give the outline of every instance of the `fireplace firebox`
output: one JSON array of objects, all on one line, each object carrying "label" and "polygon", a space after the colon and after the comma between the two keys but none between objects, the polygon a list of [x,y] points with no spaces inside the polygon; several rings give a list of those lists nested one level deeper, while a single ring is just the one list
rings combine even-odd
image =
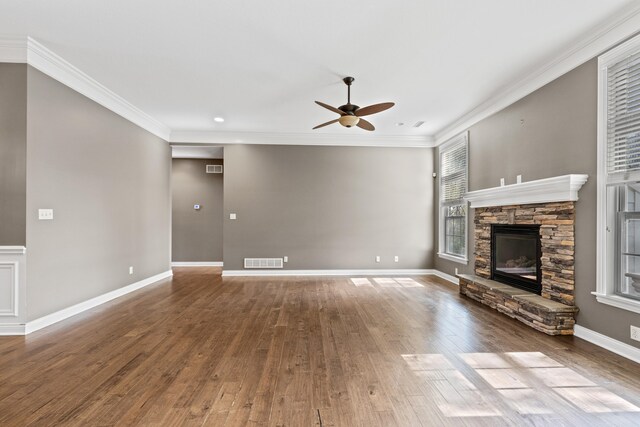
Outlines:
[{"label": "fireplace firebox", "polygon": [[491,228],[491,279],[537,294],[541,294],[541,256],[540,225],[503,225],[494,224]]}]

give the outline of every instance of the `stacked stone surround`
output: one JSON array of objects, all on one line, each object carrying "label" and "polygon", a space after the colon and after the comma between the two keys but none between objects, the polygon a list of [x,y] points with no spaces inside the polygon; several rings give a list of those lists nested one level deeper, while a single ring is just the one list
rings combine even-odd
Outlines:
[{"label": "stacked stone surround", "polygon": [[574,234],[575,206],[574,202],[552,203],[476,208],[474,220],[475,250],[475,274],[481,277],[490,278],[491,260],[491,224],[540,225],[542,281],[542,297],[547,298],[568,305],[574,305],[574,289],[575,285],[574,274]]},{"label": "stacked stone surround", "polygon": [[[491,307],[540,331],[550,335],[572,335],[577,311],[574,300],[575,281],[574,277],[575,249],[574,236],[575,206],[574,202],[561,202],[476,208],[474,218],[475,254],[475,275],[460,275],[460,293]],[[536,295],[489,279],[491,272],[491,224],[526,225],[540,225],[542,290],[541,295]]]}]

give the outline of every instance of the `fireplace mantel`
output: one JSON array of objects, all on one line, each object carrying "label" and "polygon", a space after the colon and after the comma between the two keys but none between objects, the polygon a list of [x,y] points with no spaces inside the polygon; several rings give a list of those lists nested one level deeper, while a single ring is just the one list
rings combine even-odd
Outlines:
[{"label": "fireplace mantel", "polygon": [[499,206],[532,204],[571,201],[578,201],[578,192],[589,177],[585,174],[570,174],[560,176],[491,188],[468,192],[465,194],[465,198],[470,204],[470,208],[477,208]]}]

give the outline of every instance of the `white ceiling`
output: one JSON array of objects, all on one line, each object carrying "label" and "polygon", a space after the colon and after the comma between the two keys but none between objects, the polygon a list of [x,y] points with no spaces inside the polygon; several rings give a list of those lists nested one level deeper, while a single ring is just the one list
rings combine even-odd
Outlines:
[{"label": "white ceiling", "polygon": [[[593,30],[628,7],[638,6],[639,0],[468,0],[350,1],[251,0],[237,1],[120,0],[0,0],[0,31],[8,35],[29,35],[173,131],[221,131],[230,136],[236,132],[285,133],[362,134],[366,131],[331,126],[312,132],[311,127],[337,117],[313,103],[316,99],[338,107],[346,102],[346,89],[340,78],[350,74],[356,78],[352,91],[352,101],[361,106],[393,100],[397,107],[369,118],[377,126],[376,137],[388,135],[410,136],[435,134],[534,69],[541,67],[592,34]],[[418,130],[410,126],[418,120],[426,121]],[[223,124],[213,122],[216,115],[226,118]]]}]

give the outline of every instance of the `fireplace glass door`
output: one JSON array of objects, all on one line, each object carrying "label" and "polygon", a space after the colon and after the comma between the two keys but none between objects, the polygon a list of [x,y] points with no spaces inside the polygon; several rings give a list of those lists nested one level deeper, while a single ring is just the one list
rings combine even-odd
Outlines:
[{"label": "fireplace glass door", "polygon": [[510,284],[535,293],[540,293],[541,288],[540,283],[540,248],[539,227],[520,226],[514,225],[494,225],[492,229],[492,279]]}]

